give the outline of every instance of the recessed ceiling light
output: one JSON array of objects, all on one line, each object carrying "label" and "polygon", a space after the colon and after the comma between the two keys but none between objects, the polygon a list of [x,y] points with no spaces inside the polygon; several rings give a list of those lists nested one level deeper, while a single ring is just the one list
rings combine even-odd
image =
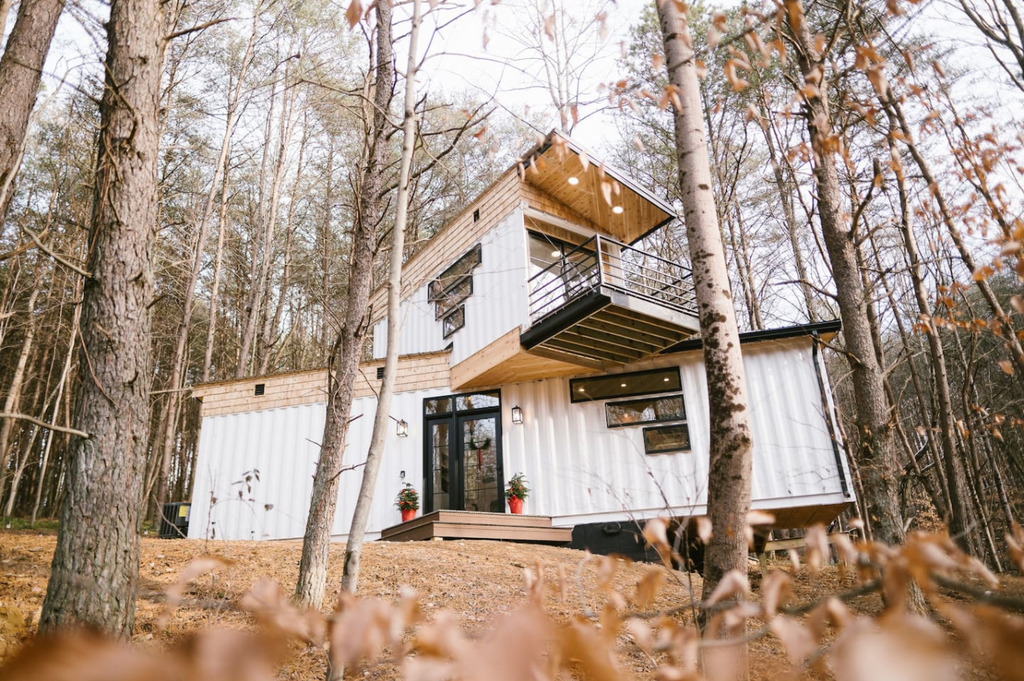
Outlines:
[{"label": "recessed ceiling light", "polygon": [[623,384],[619,384],[621,385],[619,386],[624,388],[628,386],[627,385],[626,383],[621,383]]},{"label": "recessed ceiling light", "polygon": [[558,250],[554,250],[551,252],[551,256],[554,257],[559,257],[561,254],[562,253]]},{"label": "recessed ceiling light", "polygon": [[662,380],[665,382],[669,382],[671,380],[667,377],[666,377]]},{"label": "recessed ceiling light", "polygon": [[574,186],[579,184],[579,180],[576,176],[572,176],[567,179],[567,181],[569,184]]},{"label": "recessed ceiling light", "polygon": [[578,387],[578,392],[585,392],[585,388],[581,387],[579,389]]},{"label": "recessed ceiling light", "polygon": [[616,206],[612,207],[612,212],[616,214],[622,214],[624,210],[622,206]]}]

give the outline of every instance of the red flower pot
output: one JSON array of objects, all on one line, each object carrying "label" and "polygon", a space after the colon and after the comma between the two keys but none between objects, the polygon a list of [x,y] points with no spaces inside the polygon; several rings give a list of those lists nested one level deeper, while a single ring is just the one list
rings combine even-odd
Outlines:
[{"label": "red flower pot", "polygon": [[415,518],[416,514],[416,509],[401,509],[401,516],[402,522],[407,522]]},{"label": "red flower pot", "polygon": [[513,496],[508,499],[508,503],[512,514],[523,514],[523,499]]}]

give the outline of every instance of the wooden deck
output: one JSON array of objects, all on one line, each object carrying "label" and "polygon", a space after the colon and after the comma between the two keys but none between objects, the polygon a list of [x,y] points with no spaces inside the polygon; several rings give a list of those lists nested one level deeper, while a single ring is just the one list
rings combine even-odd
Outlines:
[{"label": "wooden deck", "polygon": [[384,529],[380,539],[388,541],[417,541],[437,538],[448,539],[481,539],[561,545],[570,543],[572,536],[572,528],[553,528],[551,517],[465,511],[442,510],[435,511],[407,522]]}]

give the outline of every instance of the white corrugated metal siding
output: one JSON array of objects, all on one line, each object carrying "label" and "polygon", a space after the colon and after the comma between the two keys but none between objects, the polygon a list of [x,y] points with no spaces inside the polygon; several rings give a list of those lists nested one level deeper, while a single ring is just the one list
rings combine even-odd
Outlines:
[{"label": "white corrugated metal siding", "polygon": [[[501,391],[504,411],[503,452],[506,473],[525,472],[535,489],[528,502],[528,512],[554,516],[567,525],[592,519],[649,515],[670,506],[682,513],[706,512],[709,436],[705,376],[700,352],[630,366],[631,370],[680,365],[692,452],[645,456],[641,427],[606,428],[604,402],[569,404],[569,379],[550,379],[508,386]],[[851,499],[843,495],[832,442],[822,407],[809,338],[744,345],[754,445],[753,496],[755,508],[778,508],[843,502]],[[525,410],[524,426],[511,426],[510,409],[517,404]]]},{"label": "white corrugated metal siding", "polygon": [[[641,426],[610,429],[606,427],[604,401],[570,404],[569,379],[549,379],[506,386],[501,389],[503,461],[506,478],[524,471],[532,488],[526,512],[553,516],[558,525],[652,516],[670,507],[680,514],[705,513],[708,466],[708,422],[705,375],[699,351],[629,366],[630,371],[679,365],[692,447],[691,452],[645,456]],[[325,406],[321,404],[203,418],[190,537],[205,537],[213,527],[218,538],[246,539],[301,537],[304,531],[318,443],[321,439]],[[753,506],[766,509],[831,504],[853,500],[844,494],[822,401],[809,337],[743,345],[754,445]],[[370,523],[371,537],[400,519],[392,501],[404,480],[423,492],[423,399],[448,392],[442,389],[395,395],[391,415],[409,422],[409,437],[399,439],[391,425]],[[363,462],[370,437],[375,399],[357,399],[352,414],[363,414],[351,424],[345,465]],[[333,534],[346,535],[361,479],[361,468],[343,474]],[[256,467],[261,479],[238,499],[241,475]],[[525,424],[511,424],[511,407],[523,407]],[[211,490],[218,501],[210,511]]]},{"label": "white corrugated metal siding", "polygon": [[453,343],[451,364],[455,365],[487,346],[513,329],[518,329],[528,318],[526,235],[522,211],[518,207],[482,237],[481,265],[473,272],[473,293],[465,303],[465,326],[450,338]]},{"label": "white corrugated metal siding", "polygon": [[[303,537],[317,455],[325,417],[324,403],[203,418],[189,535],[193,538],[250,539],[275,539]],[[398,438],[393,420],[389,425],[385,452],[367,531],[374,537],[381,529],[400,522],[400,515],[392,502],[404,481],[423,491],[422,418],[423,398],[447,392],[436,390],[394,395],[390,414],[409,423],[408,437]],[[375,398],[361,398],[354,401],[352,415],[362,415],[350,424],[344,466],[365,462],[376,406]],[[342,474],[333,534],[347,534],[362,476],[362,467]],[[259,470],[259,480],[252,479],[250,491],[242,482],[246,471]]]},{"label": "white corrugated metal siding", "polygon": [[[455,364],[477,352],[509,331],[520,327],[528,318],[528,302],[526,290],[526,235],[521,208],[517,208],[481,237],[481,263],[473,272],[473,292],[465,302],[465,326],[447,338],[443,337],[442,319],[435,319],[435,305],[428,302],[428,285],[418,288],[402,303],[401,310],[403,324],[399,351],[401,355],[438,351],[453,343],[451,363]],[[374,324],[374,358],[383,358],[386,350],[387,333],[386,318]],[[453,263],[437,263],[438,274]]]}]

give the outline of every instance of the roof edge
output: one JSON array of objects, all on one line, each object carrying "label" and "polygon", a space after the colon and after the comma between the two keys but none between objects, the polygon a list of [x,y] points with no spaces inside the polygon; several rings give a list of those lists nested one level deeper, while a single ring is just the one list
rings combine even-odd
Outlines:
[{"label": "roof edge", "polygon": [[[832,320],[770,329],[765,329],[743,332],[739,334],[741,344],[784,339],[806,336],[817,336],[838,333],[842,327],[841,319]],[[683,341],[663,350],[660,354],[670,354],[701,349],[704,345],[700,336]]]}]

